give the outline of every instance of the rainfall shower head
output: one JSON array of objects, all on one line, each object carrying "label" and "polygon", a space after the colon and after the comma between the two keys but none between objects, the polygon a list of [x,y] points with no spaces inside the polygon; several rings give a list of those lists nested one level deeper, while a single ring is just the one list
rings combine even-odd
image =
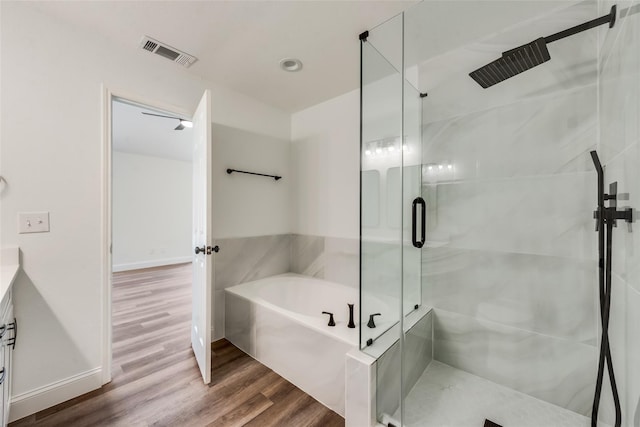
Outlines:
[{"label": "rainfall shower head", "polygon": [[540,38],[532,42],[517,48],[504,52],[500,58],[468,74],[484,88],[487,88],[545,62],[550,60],[550,55],[546,45],[545,38]]},{"label": "rainfall shower head", "polygon": [[470,73],[469,76],[475,80],[479,85],[485,89],[514,76],[550,60],[550,55],[547,48],[547,44],[606,23],[609,24],[609,28],[614,26],[616,18],[616,5],[613,5],[608,15],[593,20],[554,34],[547,37],[542,37],[524,45],[502,53],[502,57]]}]

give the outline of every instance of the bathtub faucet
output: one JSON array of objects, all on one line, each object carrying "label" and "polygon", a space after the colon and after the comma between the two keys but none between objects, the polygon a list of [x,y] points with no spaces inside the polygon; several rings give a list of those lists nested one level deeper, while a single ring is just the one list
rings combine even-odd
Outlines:
[{"label": "bathtub faucet", "polygon": [[356,327],[354,321],[354,304],[348,304],[349,310],[349,319],[348,328],[354,328]]},{"label": "bathtub faucet", "polygon": [[366,325],[370,328],[376,328],[376,325],[374,320],[375,316],[379,316],[382,314],[380,313],[375,313],[370,315],[369,321]]},{"label": "bathtub faucet", "polygon": [[335,322],[334,320],[333,313],[328,312],[324,311],[323,310],[322,314],[328,314],[330,316],[329,319],[328,326],[332,327],[335,326]]}]

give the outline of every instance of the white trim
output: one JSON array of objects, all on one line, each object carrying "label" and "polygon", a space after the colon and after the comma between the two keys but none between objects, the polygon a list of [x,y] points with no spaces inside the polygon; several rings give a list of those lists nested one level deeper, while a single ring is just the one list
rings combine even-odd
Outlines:
[{"label": "white trim", "polygon": [[10,401],[10,409],[9,418],[10,422],[17,420],[65,401],[93,390],[100,388],[102,384],[103,373],[101,368],[96,368],[21,394],[13,396]]},{"label": "white trim", "polygon": [[111,278],[112,268],[112,257],[110,248],[112,241],[112,202],[111,193],[112,175],[111,171],[112,159],[112,137],[111,133],[112,117],[111,107],[113,98],[120,98],[127,101],[143,105],[185,117],[191,117],[191,113],[182,108],[148,99],[127,91],[111,89],[104,82],[101,87],[102,95],[102,209],[101,217],[102,225],[101,251],[102,257],[102,291],[101,296],[102,322],[102,385],[111,381],[112,350],[112,324],[111,301],[112,282]]},{"label": "white trim", "polygon": [[111,208],[111,177],[112,151],[111,132],[112,102],[113,94],[103,83],[102,87],[103,107],[103,121],[102,126],[103,130],[102,151],[102,218],[102,239],[101,244],[103,290],[101,294],[101,306],[103,323],[102,328],[102,385],[111,381],[112,352],[111,289],[112,285],[111,274],[111,265],[112,261],[111,250],[112,233]]},{"label": "white trim", "polygon": [[161,266],[165,266],[179,264],[188,263],[192,262],[192,256],[186,256],[184,257],[179,257],[153,260],[130,263],[122,264],[114,264],[112,268],[112,272],[117,272],[133,270],[154,267]]}]

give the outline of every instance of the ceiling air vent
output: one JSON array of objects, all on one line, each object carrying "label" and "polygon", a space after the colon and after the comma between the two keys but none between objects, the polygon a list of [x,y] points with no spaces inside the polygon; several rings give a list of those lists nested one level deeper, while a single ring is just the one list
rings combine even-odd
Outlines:
[{"label": "ceiling air vent", "polygon": [[189,68],[193,63],[197,61],[197,58],[147,36],[144,36],[141,41],[140,46],[142,49],[161,56]]}]

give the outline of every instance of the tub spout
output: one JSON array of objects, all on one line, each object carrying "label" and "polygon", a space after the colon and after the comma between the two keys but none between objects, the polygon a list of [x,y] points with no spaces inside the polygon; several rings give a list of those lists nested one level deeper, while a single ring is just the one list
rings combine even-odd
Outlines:
[{"label": "tub spout", "polygon": [[349,319],[348,328],[354,328],[356,327],[354,321],[354,304],[348,304],[349,310]]},{"label": "tub spout", "polygon": [[328,314],[330,316],[329,319],[328,326],[332,327],[335,326],[335,322],[334,320],[333,313],[328,312],[324,311],[323,310],[322,314]]}]

